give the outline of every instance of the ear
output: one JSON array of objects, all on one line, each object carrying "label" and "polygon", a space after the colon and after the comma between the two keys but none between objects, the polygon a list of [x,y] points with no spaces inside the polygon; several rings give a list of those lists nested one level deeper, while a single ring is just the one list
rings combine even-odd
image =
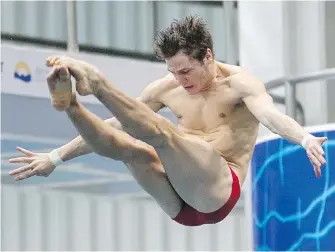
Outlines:
[{"label": "ear", "polygon": [[204,64],[208,64],[208,63],[212,62],[213,58],[213,55],[211,49],[207,48],[207,49],[204,59],[203,58]]}]

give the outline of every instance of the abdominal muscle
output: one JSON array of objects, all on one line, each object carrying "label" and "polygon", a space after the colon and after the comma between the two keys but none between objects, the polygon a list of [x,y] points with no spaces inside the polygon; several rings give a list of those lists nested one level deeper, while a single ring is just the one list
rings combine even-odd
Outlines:
[{"label": "abdominal muscle", "polygon": [[251,156],[254,149],[255,142],[256,142],[259,124],[251,122],[247,127],[241,127],[232,129],[229,125],[222,125],[208,132],[204,132],[200,130],[196,130],[188,129],[182,126],[183,125],[178,125],[178,128],[185,133],[188,137],[195,138],[199,138],[207,142],[212,145],[219,155],[223,157],[228,164],[234,171],[238,177],[241,185],[244,181],[246,177],[248,169]]}]

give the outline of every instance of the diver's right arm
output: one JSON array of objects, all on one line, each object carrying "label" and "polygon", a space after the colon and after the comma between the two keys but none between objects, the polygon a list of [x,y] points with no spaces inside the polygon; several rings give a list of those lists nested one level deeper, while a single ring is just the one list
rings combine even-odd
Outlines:
[{"label": "diver's right arm", "polygon": [[[17,147],[17,150],[24,154],[24,156],[16,157],[9,159],[9,163],[21,163],[21,166],[9,172],[9,175],[13,176],[16,181],[26,179],[33,176],[42,176],[47,177],[53,172],[56,167],[62,163],[83,155],[90,154],[92,150],[89,145],[85,142],[81,136],[78,136],[71,141],[64,145],[47,153],[36,153],[25,149],[21,147]],[[105,121],[113,126],[121,128],[121,124],[117,121],[116,117],[105,120]]]}]

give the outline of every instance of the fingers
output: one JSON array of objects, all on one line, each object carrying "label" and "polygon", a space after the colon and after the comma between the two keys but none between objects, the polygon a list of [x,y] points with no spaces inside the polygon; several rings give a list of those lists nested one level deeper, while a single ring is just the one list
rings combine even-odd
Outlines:
[{"label": "fingers", "polygon": [[17,147],[16,149],[24,154],[29,157],[30,156],[32,156],[36,154],[32,152],[21,147]]},{"label": "fingers", "polygon": [[321,166],[325,164],[326,162],[325,158],[323,156],[324,152],[318,148],[316,147],[312,148],[311,147],[308,153],[308,156],[314,169],[315,175],[318,179],[321,175]]},{"label": "fingers", "polygon": [[83,71],[82,66],[78,65],[75,60],[71,59],[60,59],[59,64],[63,66],[66,66],[70,74],[78,81],[82,79],[83,77]]},{"label": "fingers", "polygon": [[82,77],[82,66],[81,68],[78,64],[79,61],[69,57],[64,56],[62,57],[54,57],[53,61],[54,63],[54,65],[61,65],[66,67],[69,71],[72,76],[77,80],[81,79]]},{"label": "fingers", "polygon": [[73,66],[76,60],[71,58],[64,55],[62,56],[51,56],[47,58],[46,63],[49,67],[63,65],[69,66]]},{"label": "fingers", "polygon": [[328,138],[326,137],[321,137],[319,138],[318,139],[318,140],[321,146],[327,139],[328,141]]},{"label": "fingers", "polygon": [[321,167],[321,163],[320,162],[317,158],[313,153],[309,152],[308,155],[309,158],[313,165],[314,166],[316,166]]},{"label": "fingers", "polygon": [[16,158],[12,158],[8,160],[10,164],[11,163],[30,163],[32,162],[32,158],[30,157],[18,157]]},{"label": "fingers", "polygon": [[323,148],[320,146],[316,146],[315,149],[319,155],[323,155],[321,156],[325,155]]},{"label": "fingers", "polygon": [[326,163],[326,161],[324,157],[323,158],[324,153],[323,149],[320,147],[314,147],[316,148],[312,148],[311,151],[312,153],[317,159],[321,164],[322,165]]},{"label": "fingers", "polygon": [[21,173],[32,169],[32,168],[31,164],[29,164],[18,168],[14,170],[9,172],[9,175],[16,175]]},{"label": "fingers", "polygon": [[70,74],[67,68],[63,66],[60,66],[59,69],[59,76],[60,80],[65,81],[69,79],[70,78]]},{"label": "fingers", "polygon": [[[82,77],[82,73],[81,68],[77,66],[76,62],[77,61],[73,59],[65,56],[51,56],[47,58],[47,65],[52,67],[53,66],[54,68],[49,74],[47,78],[48,81],[50,81],[57,77],[58,73],[60,74],[60,78],[68,78],[68,75],[72,75],[76,80],[80,80]],[[58,67],[63,66],[60,68]]]},{"label": "fingers", "polygon": [[313,167],[314,169],[315,175],[318,179],[321,175],[321,165],[322,165],[318,158],[315,156],[314,152],[308,152],[308,156]]},{"label": "fingers", "polygon": [[315,174],[315,175],[318,179],[321,175],[321,168],[319,166],[313,165]]},{"label": "fingers", "polygon": [[47,176],[54,170],[50,169],[50,165],[49,160],[50,159],[46,158],[46,154],[44,155],[32,152],[21,147],[17,147],[17,151],[18,150],[26,155],[26,156],[21,157],[17,157],[9,159],[9,163],[26,163],[25,165],[21,165],[20,167],[8,172],[9,175],[13,176],[16,181],[24,179],[29,178],[36,175],[39,176]]},{"label": "fingers", "polygon": [[23,173],[22,173],[19,175],[15,177],[16,182],[17,181],[29,178],[35,175],[36,175],[37,171],[35,170],[31,170],[31,169],[27,171]]},{"label": "fingers", "polygon": [[325,137],[318,137],[310,140],[310,141],[307,148],[307,154],[314,169],[315,175],[318,179],[321,175],[321,166],[325,164],[326,164],[326,160],[324,156],[325,154],[324,149],[323,151],[322,144],[329,138]]},{"label": "fingers", "polygon": [[69,66],[69,65],[67,66],[70,73],[74,78],[77,81],[81,81],[79,80],[83,79],[83,73],[77,68],[73,65]]}]

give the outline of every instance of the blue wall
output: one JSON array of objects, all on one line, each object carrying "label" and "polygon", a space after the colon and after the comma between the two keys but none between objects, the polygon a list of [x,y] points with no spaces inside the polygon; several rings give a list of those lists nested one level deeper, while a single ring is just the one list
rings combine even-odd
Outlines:
[{"label": "blue wall", "polygon": [[256,146],[252,161],[252,194],[254,246],[254,250],[291,250],[317,250],[328,251],[335,250],[335,130],[313,133],[318,136],[328,136],[328,140],[324,146],[327,163],[322,169],[322,176],[318,180],[315,176],[313,168],[303,148],[280,138],[260,143]]}]

